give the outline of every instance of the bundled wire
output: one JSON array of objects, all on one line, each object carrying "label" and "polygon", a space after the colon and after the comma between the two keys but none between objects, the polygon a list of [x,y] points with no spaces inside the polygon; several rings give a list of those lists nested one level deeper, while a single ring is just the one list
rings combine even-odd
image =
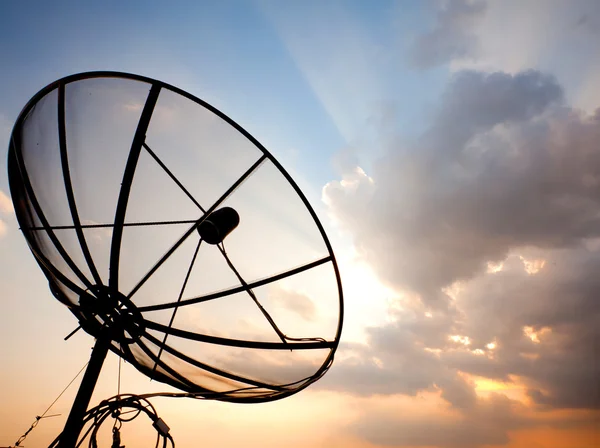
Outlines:
[{"label": "bundled wire", "polygon": [[[100,428],[110,416],[115,419],[113,426],[113,443],[111,448],[125,448],[120,443],[120,430],[123,423],[130,422],[143,413],[152,421],[152,425],[157,432],[157,437],[155,448],[175,448],[175,443],[169,432],[169,428],[166,424],[158,415],[155,408],[150,402],[149,398],[192,398],[204,400],[218,399],[221,394],[217,392],[207,393],[190,393],[160,392],[141,395],[126,394],[122,395],[117,395],[103,401],[97,406],[87,411],[83,419],[84,429],[75,448],[85,447],[84,442],[89,437],[87,448],[98,448],[97,435]],[[229,392],[242,394],[253,393],[257,387],[248,387]],[[292,387],[300,383],[313,379],[315,377],[308,377],[301,380],[284,385],[283,387]],[[62,432],[49,446],[49,448],[57,448],[61,438]],[[324,370],[317,378],[321,377],[331,366],[331,360]]]},{"label": "bundled wire", "polygon": [[[169,433],[169,428],[163,420],[159,418],[153,405],[147,400],[145,396],[129,395],[118,395],[103,401],[97,406],[88,410],[83,419],[84,424],[82,433],[76,446],[78,448],[84,446],[84,442],[88,439],[87,448],[98,448],[97,436],[101,426],[111,417],[115,420],[112,428],[113,442],[111,448],[125,448],[121,445],[120,432],[123,423],[127,423],[132,421],[142,414],[144,414],[152,421],[152,425],[157,432],[157,436],[155,448],[160,448],[175,447],[174,441],[172,437]],[[49,448],[56,448],[59,444],[62,433],[50,444]]]},{"label": "bundled wire", "polygon": [[[97,437],[100,428],[111,416],[114,420],[113,431],[113,443],[111,448],[124,448],[120,443],[120,430],[123,424],[130,422],[143,413],[152,421],[152,425],[157,432],[157,437],[155,448],[175,448],[175,443],[169,432],[169,428],[166,424],[158,415],[154,407],[148,399],[157,397],[172,398],[219,399],[221,395],[219,392],[188,393],[162,392],[140,395],[126,394],[120,395],[120,364],[119,367],[118,394],[102,402],[97,406],[87,411],[83,419],[83,430],[75,448],[81,448],[89,436],[88,448],[98,448]],[[18,447],[42,418],[52,417],[57,415],[46,415],[50,409],[79,375],[87,365],[87,362],[76,376],[42,415],[37,417],[33,425],[16,443],[14,447]],[[315,380],[323,376],[332,364],[332,359],[318,376],[307,377],[295,382],[289,383],[282,386],[283,388],[296,386],[301,383]],[[243,395],[247,393],[252,394],[258,387],[252,386],[227,392]],[[49,448],[57,448],[61,438],[62,432],[49,446]]]}]

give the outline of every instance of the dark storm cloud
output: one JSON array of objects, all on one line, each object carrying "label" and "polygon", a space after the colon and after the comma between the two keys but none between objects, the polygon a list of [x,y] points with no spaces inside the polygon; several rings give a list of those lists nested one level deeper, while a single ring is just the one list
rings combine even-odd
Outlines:
[{"label": "dark storm cloud", "polygon": [[440,3],[442,6],[437,14],[436,22],[432,30],[425,34],[418,37],[411,49],[411,60],[418,68],[427,68],[448,62],[455,58],[470,56],[477,52],[477,38],[472,31],[473,25],[486,11],[486,2],[478,0],[448,0]]}]

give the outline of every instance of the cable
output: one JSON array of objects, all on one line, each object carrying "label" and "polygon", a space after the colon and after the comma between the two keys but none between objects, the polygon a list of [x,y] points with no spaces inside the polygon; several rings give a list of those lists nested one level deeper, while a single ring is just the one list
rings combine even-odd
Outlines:
[{"label": "cable", "polygon": [[119,358],[118,365],[118,372],[117,391],[117,396],[120,396],[121,382],[121,371],[122,357],[120,356],[117,357]]},{"label": "cable", "polygon": [[89,361],[85,363],[85,364],[79,371],[76,375],[68,384],[58,396],[44,412],[40,418],[43,418],[44,416],[60,398],[66,391],[81,373],[82,373],[89,363]]},{"label": "cable", "polygon": [[319,337],[307,338],[296,338],[285,335],[279,328],[272,317],[262,305],[261,305],[253,291],[235,267],[227,254],[225,249],[224,242],[220,242],[217,246],[225,259],[228,265],[252,299],[284,344],[288,344],[288,341],[303,342],[313,341],[318,342],[326,342],[324,338]]},{"label": "cable", "polygon": [[280,330],[273,319],[263,306],[260,303],[252,290],[237,270],[229,258],[225,250],[224,243],[222,242],[217,246],[225,259],[228,265],[240,282],[257,306],[261,312],[267,320],[275,332],[285,345],[287,344],[286,337],[284,333]]},{"label": "cable", "polygon": [[[116,420],[113,426],[113,444],[111,448],[122,448],[120,444],[120,431],[123,424],[130,422],[143,413],[152,420],[152,425],[157,432],[155,448],[175,447],[174,441],[165,422],[159,417],[154,407],[148,399],[156,397],[173,398],[222,399],[231,394],[255,393],[259,386],[253,386],[226,392],[180,393],[163,392],[140,395],[125,394],[118,395],[103,401],[97,406],[87,411],[83,419],[83,434],[79,439],[76,448],[80,448],[89,436],[88,448],[98,448],[97,437],[100,427],[110,416]],[[329,363],[316,374],[282,386],[284,388],[290,388],[300,385],[304,387],[322,377],[331,366],[334,359],[331,359]],[[50,444],[49,448],[58,448],[62,433]],[[273,392],[270,396],[274,396],[281,392]]]},{"label": "cable", "polygon": [[[182,298],[193,268],[203,240],[200,238],[197,245],[193,256],[188,269],[182,286],[178,298],[178,304]],[[169,333],[165,331],[165,334],[152,370],[150,377],[151,381],[154,376],[159,361],[164,349]],[[179,307],[174,307],[169,323],[168,328],[170,329],[172,326],[177,312]]]},{"label": "cable", "polygon": [[15,447],[19,447],[31,431],[36,427],[40,420],[44,418],[48,418],[61,415],[62,414],[57,414],[46,416],[49,411],[54,405],[61,397],[77,378],[85,369],[89,363],[89,360],[79,371],[75,376],[62,391],[54,401],[48,407],[41,416],[36,416],[35,420],[27,431],[19,438],[15,444]]},{"label": "cable", "polygon": [[[111,417],[115,419],[115,423],[112,429],[113,441],[112,448],[122,448],[120,431],[124,423],[128,423],[143,413],[152,421],[152,425],[157,432],[156,447],[161,446],[165,448],[168,446],[175,448],[175,444],[173,439],[169,432],[169,428],[166,424],[158,415],[154,407],[145,396],[138,396],[130,394],[120,396],[115,396],[103,401],[97,406],[87,411],[83,419],[83,425],[84,429],[83,434],[79,439],[76,447],[81,447],[89,437],[87,445],[90,448],[98,448],[97,438],[100,427]],[[51,444],[48,448],[56,448],[60,442],[62,432]],[[135,413],[132,417],[123,418],[123,416],[131,413]]]},{"label": "cable", "polygon": [[[118,356],[118,368],[117,389],[117,397],[120,397],[121,375],[121,369],[122,357]],[[113,432],[114,434],[117,424],[118,420],[116,418],[113,427]],[[119,344],[119,351],[121,351],[121,347]],[[120,428],[120,426],[117,430],[117,433]]]}]

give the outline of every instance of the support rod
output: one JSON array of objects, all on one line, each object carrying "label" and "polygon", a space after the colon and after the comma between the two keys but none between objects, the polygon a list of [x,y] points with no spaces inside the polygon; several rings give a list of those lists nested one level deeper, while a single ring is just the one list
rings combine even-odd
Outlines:
[{"label": "support rod", "polygon": [[92,351],[91,357],[69,415],[63,431],[60,437],[58,448],[75,448],[83,426],[83,419],[87,410],[90,400],[109,348],[111,341],[109,338],[104,337],[97,340]]}]

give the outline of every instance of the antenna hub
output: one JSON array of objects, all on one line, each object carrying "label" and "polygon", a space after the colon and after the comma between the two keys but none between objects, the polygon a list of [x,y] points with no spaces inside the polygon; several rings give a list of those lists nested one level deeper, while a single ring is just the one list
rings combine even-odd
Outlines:
[{"label": "antenna hub", "polygon": [[113,291],[108,286],[96,286],[91,290],[81,295],[79,301],[80,308],[79,312],[81,328],[96,338],[108,336],[112,340],[122,344],[130,344],[138,340],[145,331],[145,325],[143,317],[135,305],[121,293]]}]

